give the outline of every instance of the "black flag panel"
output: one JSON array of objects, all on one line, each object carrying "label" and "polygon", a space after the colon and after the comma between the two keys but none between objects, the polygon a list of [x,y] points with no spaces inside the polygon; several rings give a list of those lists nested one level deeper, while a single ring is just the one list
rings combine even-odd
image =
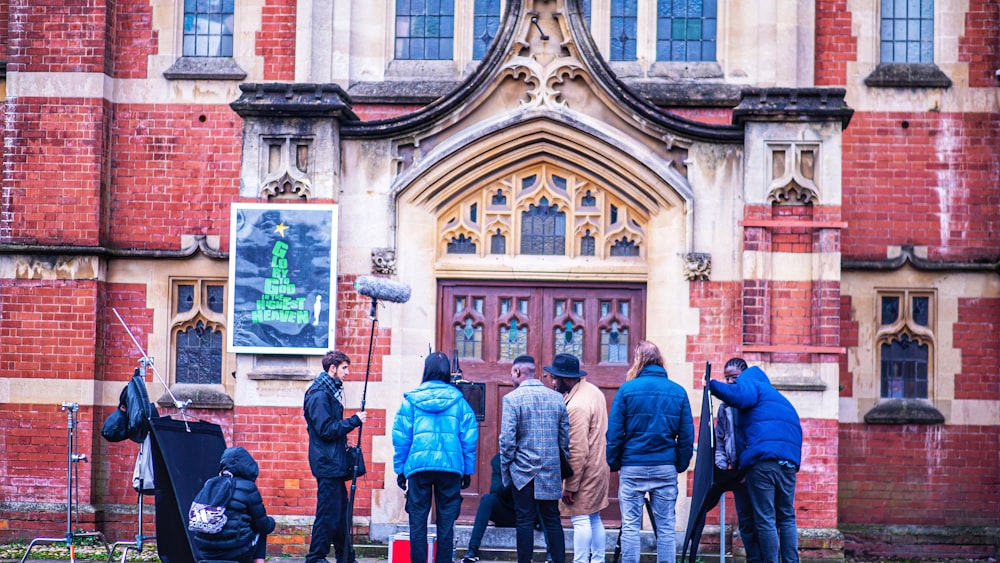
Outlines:
[{"label": "black flag panel", "polygon": [[219,463],[226,446],[225,440],[220,425],[201,421],[191,422],[174,420],[169,417],[150,418],[153,452],[156,511],[156,544],[159,557],[163,563],[195,563],[199,558],[189,538],[187,527],[187,515],[191,502],[206,480],[219,473]]},{"label": "black flag panel", "polygon": [[684,563],[688,557],[692,562],[697,560],[697,552],[707,513],[718,503],[721,494],[714,486],[714,442],[711,399],[708,383],[710,379],[711,365],[706,361],[705,381],[699,427],[697,451],[690,512],[682,550],[681,562]]}]

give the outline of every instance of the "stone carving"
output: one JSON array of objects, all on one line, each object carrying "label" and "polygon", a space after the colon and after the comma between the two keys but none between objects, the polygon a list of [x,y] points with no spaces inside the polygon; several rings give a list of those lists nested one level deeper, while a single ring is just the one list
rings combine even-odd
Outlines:
[{"label": "stone carving", "polygon": [[706,281],[710,279],[711,271],[711,255],[707,253],[687,253],[685,256],[685,261],[684,276],[687,281]]},{"label": "stone carving", "polygon": [[816,183],[816,169],[820,147],[812,143],[777,143],[768,145],[768,152],[770,176],[767,200],[770,204],[810,205],[819,203],[819,189]]},{"label": "stone carving", "polygon": [[565,107],[565,102],[561,98],[560,85],[568,80],[588,76],[585,67],[577,57],[577,51],[573,46],[573,40],[563,16],[560,12],[552,12],[542,15],[530,9],[527,13],[533,24],[523,26],[517,43],[522,47],[521,53],[508,61],[502,71],[507,76],[527,83],[526,99],[521,99],[521,108],[527,110],[541,108],[557,109]]},{"label": "stone carving", "polygon": [[396,272],[396,259],[395,250],[390,248],[377,248],[372,250],[371,254],[372,266],[372,273],[377,274],[394,275]]}]

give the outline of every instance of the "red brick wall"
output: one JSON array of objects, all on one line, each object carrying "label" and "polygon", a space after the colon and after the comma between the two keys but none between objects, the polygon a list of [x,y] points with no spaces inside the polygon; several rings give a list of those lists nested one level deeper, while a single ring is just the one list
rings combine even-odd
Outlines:
[{"label": "red brick wall", "polygon": [[[743,317],[740,295],[743,286],[739,281],[726,282],[696,281],[690,283],[689,296],[690,307],[699,309],[700,327],[698,334],[687,337],[687,356],[685,360],[694,364],[696,373],[700,373],[706,361],[712,362],[715,369],[721,374],[722,363],[735,355],[739,355],[739,348],[742,342],[742,333]],[[697,389],[703,387],[703,378],[696,376],[694,384]]]},{"label": "red brick wall", "polygon": [[887,425],[840,424],[839,485],[839,519],[842,524],[949,526],[1000,526],[1000,467],[997,457],[1000,446],[1000,434],[994,426]]},{"label": "red brick wall", "polygon": [[4,174],[4,226],[5,242],[50,244],[99,245],[99,216],[101,208],[101,172],[105,110],[103,102],[98,99],[58,98],[25,98],[7,99],[7,119],[5,123]]},{"label": "red brick wall", "polygon": [[181,234],[221,235],[228,242],[231,202],[238,199],[242,143],[242,121],[227,105],[124,105],[116,107],[112,138],[115,147],[112,159],[112,179],[110,220],[114,227],[109,240],[111,246],[146,249],[179,248]]},{"label": "red brick wall", "polygon": [[965,19],[965,31],[958,37],[959,47],[959,61],[969,63],[969,86],[974,87],[996,88],[998,82],[995,73],[1000,67],[1000,0],[970,0]]},{"label": "red brick wall", "polygon": [[25,72],[105,72],[105,43],[107,28],[107,13],[105,3],[86,0],[11,0],[10,5],[10,21],[17,21],[17,31],[9,36],[8,53],[9,70]]},{"label": "red brick wall", "polygon": [[[837,527],[838,445],[839,440],[837,420],[802,419],[802,426],[804,439],[802,453],[802,466],[797,476],[795,500],[797,526],[800,530],[804,528],[824,528],[831,529]],[[737,520],[735,507],[731,494],[726,494],[726,522],[735,526]],[[719,508],[714,508],[707,516],[706,524],[719,524]],[[690,478],[688,491],[691,491]]]},{"label": "red brick wall", "polygon": [[10,0],[0,0],[0,60],[8,60],[9,26]]},{"label": "red brick wall", "polygon": [[[842,295],[840,299],[840,325],[841,329],[840,344],[847,348],[856,348],[859,344],[859,322],[855,319],[852,304],[852,296]],[[840,397],[853,397],[853,374],[849,371],[848,354],[839,355],[840,377]]]},{"label": "red brick wall", "polygon": [[847,81],[847,62],[857,61],[857,42],[851,31],[852,15],[847,6],[847,0],[817,0],[816,5],[816,36],[815,85],[819,87],[828,86],[844,86]]},{"label": "red brick wall", "polygon": [[0,362],[0,378],[28,379],[35,378],[73,379],[92,380],[95,375],[95,354],[97,334],[95,307],[98,299],[96,281],[17,281],[2,278],[0,282],[0,305],[2,309],[2,320],[0,326],[0,342],[3,342],[4,353]]},{"label": "red brick wall", "polygon": [[109,62],[108,73],[115,78],[126,79],[148,78],[147,68],[149,56],[157,54],[157,41],[158,33],[152,29],[152,7],[151,2],[140,0],[115,0],[107,4],[113,8],[114,16],[110,34],[113,39],[107,46]]},{"label": "red brick wall", "polygon": [[[843,233],[843,255],[851,259],[885,259],[887,245],[929,245],[929,258],[936,260],[994,260],[1000,251],[1000,192],[1000,152],[984,148],[1000,146],[1000,116],[996,114],[958,114],[893,112],[855,113],[843,137],[843,217],[849,225]],[[904,190],[907,198],[899,198]]]},{"label": "red brick wall", "polygon": [[264,57],[264,80],[269,81],[293,81],[295,76],[295,46],[296,0],[267,0],[262,10],[261,30],[256,33],[256,55]]},{"label": "red brick wall", "polygon": [[359,104],[353,106],[352,109],[359,118],[364,121],[388,119],[415,112],[426,106],[415,104]]},{"label": "red brick wall", "polygon": [[961,298],[959,302],[958,321],[954,325],[954,335],[955,347],[961,350],[961,371],[955,376],[955,399],[994,401],[1000,400],[1000,340],[997,335],[1000,318],[1000,299],[992,298]]},{"label": "red brick wall", "polygon": [[670,113],[683,118],[702,123],[724,125],[728,125],[732,124],[732,108],[683,108],[671,107],[665,109]]}]

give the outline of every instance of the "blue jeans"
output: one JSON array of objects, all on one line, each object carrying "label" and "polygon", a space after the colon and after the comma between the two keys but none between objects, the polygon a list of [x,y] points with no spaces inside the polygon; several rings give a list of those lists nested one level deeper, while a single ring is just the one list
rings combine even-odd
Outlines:
[{"label": "blue jeans", "polygon": [[761,563],[760,551],[754,521],[753,509],[745,481],[734,484],[732,489],[737,515],[739,531],[746,553],[746,563]]},{"label": "blue jeans", "polygon": [[760,548],[761,561],[771,563],[798,563],[797,532],[794,504],[794,499],[796,480],[796,469],[784,466],[773,460],[757,462],[747,472],[746,483],[753,511],[758,543]]},{"label": "blue jeans", "polygon": [[530,480],[522,489],[512,488],[516,517],[516,540],[518,563],[531,563],[534,549],[534,525],[537,517],[541,519],[543,532],[546,538],[547,550],[554,563],[565,563],[565,539],[561,525],[558,500],[541,500],[535,499],[534,488],[534,480]]},{"label": "blue jeans", "polygon": [[454,531],[454,523],[460,512],[462,499],[460,486],[461,476],[455,473],[436,471],[425,471],[412,474],[408,479],[408,488],[406,498],[406,510],[409,515],[410,563],[427,563],[427,522],[433,497],[436,513],[437,545],[435,559],[435,563],[453,563]]},{"label": "blue jeans", "polygon": [[667,464],[656,466],[625,466],[620,469],[619,502],[622,515],[621,534],[622,563],[638,563],[640,552],[640,533],[645,495],[649,493],[657,545],[657,562],[675,563],[676,559],[675,506],[678,494],[677,481],[677,472],[675,466]]},{"label": "blue jeans", "polygon": [[[305,559],[306,563],[315,563],[325,560],[333,543],[336,558],[339,563],[353,563],[350,554],[350,546],[346,545],[347,533],[346,515],[349,501],[345,485],[342,479],[318,478],[316,515],[313,525],[309,551]],[[345,557],[345,548],[348,553]]]}]

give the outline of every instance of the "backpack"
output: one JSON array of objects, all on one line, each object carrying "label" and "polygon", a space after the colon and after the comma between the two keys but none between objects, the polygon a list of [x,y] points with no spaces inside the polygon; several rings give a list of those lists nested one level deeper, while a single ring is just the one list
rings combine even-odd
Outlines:
[{"label": "backpack", "polygon": [[209,479],[195,497],[191,504],[188,516],[188,531],[215,534],[220,532],[227,522],[226,509],[235,488],[233,475],[228,471],[224,471],[218,475]]}]

